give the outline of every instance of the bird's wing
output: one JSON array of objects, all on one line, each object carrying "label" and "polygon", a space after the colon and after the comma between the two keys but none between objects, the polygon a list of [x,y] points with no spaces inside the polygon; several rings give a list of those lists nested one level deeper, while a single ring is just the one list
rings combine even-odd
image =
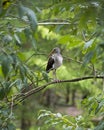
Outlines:
[{"label": "bird's wing", "polygon": [[53,69],[53,66],[54,62],[55,62],[53,57],[51,56],[48,61],[46,69],[46,72],[48,72]]}]

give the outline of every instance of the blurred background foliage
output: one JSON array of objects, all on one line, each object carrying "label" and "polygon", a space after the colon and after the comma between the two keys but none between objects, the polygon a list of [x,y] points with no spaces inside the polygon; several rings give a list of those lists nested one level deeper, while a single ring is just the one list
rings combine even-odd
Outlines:
[{"label": "blurred background foliage", "polygon": [[[96,130],[104,130],[104,84],[104,80],[97,79],[87,80],[79,82],[73,83],[65,83],[55,84],[48,87],[42,91],[36,93],[27,98],[23,101],[25,94],[32,89],[37,88],[41,85],[45,84],[51,81],[52,76],[51,72],[48,76],[45,70],[49,52],[56,46],[60,47],[64,58],[64,62],[61,68],[57,72],[58,78],[63,80],[77,78],[81,77],[88,76],[104,75],[104,12],[104,0],[42,0],[30,0],[1,0],[0,3],[0,129],[3,130],[49,130],[83,130],[87,129]],[[81,110],[81,113],[75,116],[68,114],[68,110],[65,109],[73,106]],[[72,112],[75,110],[73,108]],[[64,111],[62,110],[64,107]]]}]

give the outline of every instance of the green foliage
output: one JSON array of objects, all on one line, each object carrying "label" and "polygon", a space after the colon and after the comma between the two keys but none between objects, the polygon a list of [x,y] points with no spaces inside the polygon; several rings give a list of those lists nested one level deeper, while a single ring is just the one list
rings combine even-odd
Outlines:
[{"label": "green foliage", "polygon": [[9,110],[7,104],[3,103],[5,102],[0,101],[0,129],[7,130],[5,129],[10,130],[15,130],[16,129],[13,123],[12,124],[12,120],[16,119],[15,118],[12,112],[12,111]]},{"label": "green foliage", "polygon": [[[38,120],[42,120],[43,122],[41,127],[40,128],[45,125],[47,126],[47,130],[51,125],[51,127],[55,127],[56,129],[57,125],[59,129],[60,128],[67,130],[65,129],[78,130],[76,129],[81,130],[91,127],[89,128],[92,130],[93,128],[93,125],[91,121],[97,114],[97,117],[103,117],[104,115],[104,96],[101,94],[97,95],[99,96],[87,98],[82,101],[83,109],[85,112],[88,111],[87,115],[83,115],[83,116],[80,115],[76,117],[65,115],[60,114],[62,113],[53,113],[50,111],[45,110],[41,110],[38,117]],[[104,128],[104,124],[102,120],[101,120],[99,124],[94,129],[95,130],[100,129],[98,130],[103,130]]]},{"label": "green foliage", "polygon": [[[35,87],[38,91],[39,86],[45,83],[50,81],[51,74],[48,75],[45,71],[45,67],[47,59],[48,54],[52,48],[58,46],[62,49],[62,53],[64,57],[64,63],[60,70],[57,72],[60,79],[70,79],[78,77],[82,77],[88,75],[92,75],[97,76],[95,74],[104,75],[104,32],[104,4],[103,0],[93,0],[88,1],[80,0],[72,0],[68,1],[64,0],[50,0],[38,1],[30,0],[32,1],[8,0],[2,0],[0,3],[0,129],[15,129],[13,119],[14,121],[13,109],[13,105],[19,104],[24,98],[24,95],[28,93],[28,91]],[[103,130],[104,124],[102,121],[96,126],[92,125],[91,116],[97,117],[98,116],[104,116],[104,106],[103,85],[103,81],[98,81],[96,78],[91,81],[86,81],[76,84],[61,84],[62,90],[56,86],[58,93],[60,93],[62,99],[66,96],[66,86],[70,87],[72,91],[73,89],[86,92],[86,91],[91,93],[91,97],[89,97],[82,101],[82,103],[86,108],[87,117],[86,114],[78,117],[64,116],[60,113],[53,113],[50,111],[41,111],[38,120],[45,119],[46,126],[50,125],[56,127],[56,124],[60,129],[60,125],[64,129],[74,129],[78,130],[95,127],[95,130],[99,129]],[[39,97],[36,99],[32,99],[31,101],[35,106],[34,100],[37,100],[39,106]],[[44,100],[44,96],[43,96],[41,100]],[[52,88],[55,86],[53,84]]]},{"label": "green foliage", "polygon": [[9,56],[6,56],[6,54],[2,60],[1,64],[2,68],[2,72],[3,72],[5,78],[7,76],[10,70],[10,66],[11,58],[10,60]]},{"label": "green foliage", "polygon": [[62,114],[60,113],[55,113],[57,114],[50,112],[52,111],[41,110],[39,114],[38,120],[42,119],[40,118],[45,118],[45,123],[48,127],[51,126],[62,125],[60,126],[64,129],[72,128],[72,129],[76,127],[73,122],[72,122],[67,119],[67,116],[60,115]]},{"label": "green foliage", "polygon": [[[29,20],[29,24],[30,24],[32,30],[35,31],[36,31],[37,23],[37,19],[34,12],[30,9],[26,7],[24,7],[24,6],[20,4],[18,10],[19,10],[19,14],[21,18],[23,18],[23,20],[28,20]],[[23,17],[24,16],[24,19]],[[26,16],[28,17],[25,17]],[[27,19],[27,18],[28,18],[29,19]]]},{"label": "green foliage", "polygon": [[66,36],[61,36],[58,41],[58,43],[64,44],[68,47],[66,48],[73,48],[77,46],[77,47],[81,45],[82,45],[83,41],[80,41],[82,40],[78,38],[73,35],[64,35]]},{"label": "green foliage", "polygon": [[56,129],[57,125],[60,129],[65,130],[83,130],[83,129],[88,127],[89,123],[87,120],[87,124],[85,124],[85,120],[82,116],[74,117],[66,115],[62,115],[61,113],[53,113],[50,111],[45,110],[41,110],[38,117],[38,120],[43,120],[43,124],[45,124],[41,126],[43,127],[45,125],[47,126],[47,130],[51,125],[51,127],[55,127]]},{"label": "green foliage", "polygon": [[95,97],[91,97],[82,101],[82,104],[84,104],[84,106],[88,108],[90,114],[95,115],[97,114],[98,115],[102,113],[103,116],[104,112],[103,114],[104,108],[104,96],[101,94],[100,94]]},{"label": "green foliage", "polygon": [[96,126],[94,130],[103,130],[104,128],[104,122],[103,121],[99,123],[97,127]]}]

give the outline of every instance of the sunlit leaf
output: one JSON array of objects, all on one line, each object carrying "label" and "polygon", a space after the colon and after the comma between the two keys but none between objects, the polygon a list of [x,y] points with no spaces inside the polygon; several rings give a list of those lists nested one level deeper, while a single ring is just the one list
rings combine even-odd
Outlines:
[{"label": "sunlit leaf", "polygon": [[15,40],[16,40],[16,44],[20,46],[21,44],[21,42],[17,34],[14,34]]},{"label": "sunlit leaf", "polygon": [[90,47],[91,47],[91,46],[93,43],[95,39],[91,39],[91,40],[86,42],[84,46],[84,49],[86,49]]},{"label": "sunlit leaf", "polygon": [[64,45],[65,43],[69,49],[70,48],[81,45],[82,43],[83,45],[83,41],[77,37],[76,37],[73,35],[64,35],[66,36],[61,36],[57,42]]}]

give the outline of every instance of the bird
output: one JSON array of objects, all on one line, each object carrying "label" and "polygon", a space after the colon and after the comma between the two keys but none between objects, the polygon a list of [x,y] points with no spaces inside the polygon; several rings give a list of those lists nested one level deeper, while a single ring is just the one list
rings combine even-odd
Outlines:
[{"label": "bird", "polygon": [[53,49],[49,55],[49,57],[46,68],[46,72],[49,73],[50,71],[54,71],[53,72],[54,81],[59,81],[57,78],[56,74],[56,70],[61,66],[63,62],[63,58],[61,54],[59,53],[61,52],[59,47],[57,47],[53,48]]}]

